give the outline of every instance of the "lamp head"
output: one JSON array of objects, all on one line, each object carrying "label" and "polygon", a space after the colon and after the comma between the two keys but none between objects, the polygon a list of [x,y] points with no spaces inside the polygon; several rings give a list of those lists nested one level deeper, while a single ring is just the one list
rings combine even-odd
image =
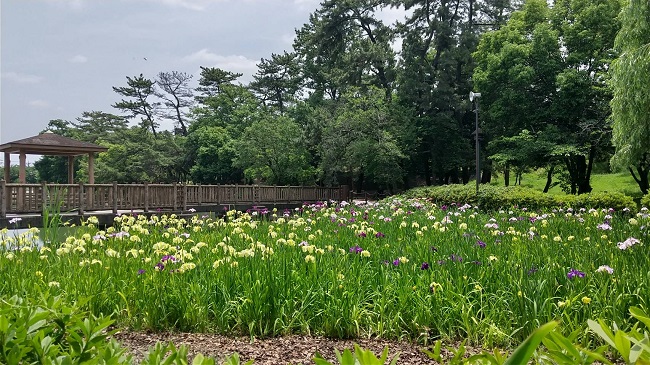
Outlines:
[{"label": "lamp head", "polygon": [[479,98],[481,97],[481,93],[475,93],[470,91],[469,98],[471,102],[473,102],[475,98]]}]

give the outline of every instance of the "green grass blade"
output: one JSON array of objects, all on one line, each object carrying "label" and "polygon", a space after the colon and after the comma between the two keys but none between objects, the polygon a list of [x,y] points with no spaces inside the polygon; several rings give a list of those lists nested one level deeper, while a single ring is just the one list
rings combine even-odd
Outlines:
[{"label": "green grass blade", "polygon": [[557,322],[553,321],[543,325],[536,330],[519,346],[517,348],[510,357],[506,360],[505,365],[517,365],[526,364],[530,359],[535,351],[546,335],[552,331],[558,324]]}]

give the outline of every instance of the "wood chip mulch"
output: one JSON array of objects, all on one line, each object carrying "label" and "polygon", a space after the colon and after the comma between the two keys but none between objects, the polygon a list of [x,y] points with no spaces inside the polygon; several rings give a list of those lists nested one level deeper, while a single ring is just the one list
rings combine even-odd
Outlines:
[{"label": "wood chip mulch", "polygon": [[[319,337],[295,335],[280,337],[260,339],[251,339],[247,337],[233,337],[211,334],[181,333],[154,333],[125,331],[114,335],[115,339],[128,349],[135,359],[142,359],[147,350],[158,342],[166,343],[171,342],[178,346],[184,344],[189,347],[189,354],[192,359],[197,353],[216,358],[218,365],[227,356],[238,352],[243,363],[252,359],[254,365],[305,364],[315,364],[312,360],[317,352],[330,362],[336,363],[334,349],[341,351],[348,348],[353,350],[355,342],[365,349],[371,349],[378,357],[386,346],[389,350],[389,359],[399,352],[399,365],[437,364],[421,351],[425,347],[411,342],[376,339],[365,339],[343,340]],[[480,353],[480,349],[468,348],[468,353]]]}]

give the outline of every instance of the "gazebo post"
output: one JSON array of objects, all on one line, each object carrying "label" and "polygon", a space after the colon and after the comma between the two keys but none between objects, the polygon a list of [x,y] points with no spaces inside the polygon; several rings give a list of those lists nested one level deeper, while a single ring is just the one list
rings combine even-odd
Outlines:
[{"label": "gazebo post", "polygon": [[[88,184],[90,185],[94,184],[94,152],[90,152],[88,155]],[[87,203],[89,208],[93,210],[94,202],[94,187],[87,187]]]},{"label": "gazebo post", "polygon": [[25,152],[21,150],[19,156],[19,183],[24,184],[26,183],[26,156]]},{"label": "gazebo post", "polygon": [[10,170],[10,153],[8,152],[4,152],[4,179],[6,183],[11,183]]},{"label": "gazebo post", "polygon": [[68,184],[73,184],[74,182],[74,156],[70,155],[69,157],[68,155]]},{"label": "gazebo post", "polygon": [[88,183],[90,184],[94,184],[94,152],[90,152],[89,154],[88,165]]}]

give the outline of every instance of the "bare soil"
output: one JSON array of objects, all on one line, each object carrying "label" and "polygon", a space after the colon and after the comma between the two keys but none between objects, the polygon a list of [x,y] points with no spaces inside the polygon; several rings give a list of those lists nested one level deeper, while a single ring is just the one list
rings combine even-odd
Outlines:
[{"label": "bare soil", "polygon": [[[246,337],[233,337],[211,334],[181,333],[156,333],[124,331],[115,335],[116,340],[129,349],[136,359],[142,359],[147,350],[158,342],[166,343],[171,342],[178,346],[184,344],[189,347],[189,353],[192,358],[198,353],[217,358],[219,365],[225,357],[234,353],[239,353],[242,363],[252,359],[254,365],[305,364],[315,364],[312,360],[317,352],[334,364],[335,356],[334,348],[341,352],[345,349],[353,350],[355,342],[365,349],[370,349],[378,356],[386,346],[389,350],[389,359],[399,352],[399,365],[437,364],[423,353],[424,346],[404,341],[393,341],[378,339],[365,339],[343,340],[320,337],[296,335],[272,338],[258,339],[253,339]],[[481,350],[469,348],[468,353],[477,353]]]}]

